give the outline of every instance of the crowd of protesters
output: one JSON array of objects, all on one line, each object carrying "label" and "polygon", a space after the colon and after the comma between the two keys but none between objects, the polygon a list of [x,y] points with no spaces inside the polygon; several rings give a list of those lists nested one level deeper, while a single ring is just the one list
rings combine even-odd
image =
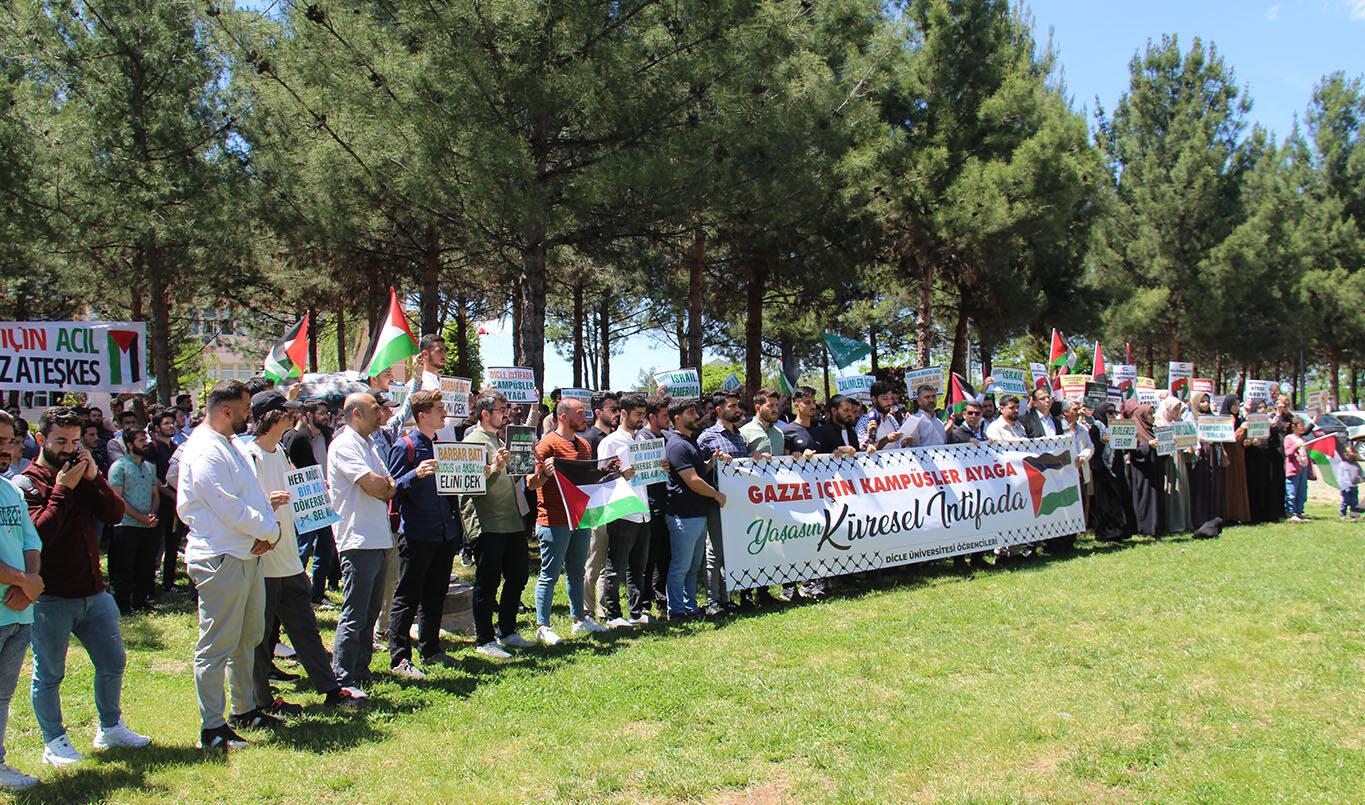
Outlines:
[{"label": "crowd of protesters", "polygon": [[[375,651],[387,651],[392,675],[418,681],[433,667],[457,662],[442,649],[441,626],[456,557],[473,566],[474,653],[495,660],[535,645],[561,643],[550,616],[558,579],[565,577],[572,636],[670,621],[725,617],[744,609],[828,595],[828,578],[787,583],[776,597],[765,588],[727,594],[716,464],[742,458],[838,456],[895,448],[1068,436],[1084,482],[1087,521],[1100,541],[1184,533],[1214,537],[1226,522],[1256,523],[1303,516],[1306,422],[1297,420],[1282,397],[1268,438],[1250,439],[1237,396],[1222,397],[1220,414],[1235,417],[1236,440],[1158,456],[1154,428],[1213,412],[1209,395],[1086,409],[1080,400],[1056,400],[1045,386],[1027,397],[982,394],[945,416],[933,385],[905,394],[885,381],[872,384],[867,405],[838,394],[821,406],[813,388],[761,389],[750,399],[726,390],[699,399],[597,391],[589,402],[551,394],[553,408],[512,403],[492,389],[471,395],[469,418],[447,417],[438,380],[446,349],[440,336],[427,335],[399,405],[390,400],[388,371],[341,400],[299,400],[297,383],[281,391],[265,378],[219,382],[196,409],[187,394],[167,408],[125,407],[111,430],[98,407],[49,407],[35,428],[0,410],[0,516],[0,787],[23,790],[37,780],[3,763],[3,730],[27,647],[33,645],[32,706],[44,743],[41,762],[64,767],[85,760],[64,729],[59,695],[71,636],[76,635],[95,668],[96,748],[147,746],[149,739],[126,726],[119,705],[125,659],[119,616],[149,610],[181,580],[196,599],[199,629],[193,664],[204,749],[246,746],[242,731],[279,726],[304,708],[281,697],[272,683],[301,678],[278,667],[277,658],[292,657],[327,707],[363,706]],[[554,476],[556,462],[597,459],[629,471],[631,443],[664,439],[666,482],[636,489],[646,510],[592,529],[572,528]],[[486,492],[481,495],[439,495],[435,443],[456,440],[487,447]],[[288,474],[313,465],[321,467],[339,523],[296,534]],[[506,427],[524,423],[536,429],[534,469],[522,477],[509,475]],[[1075,536],[954,559],[958,564],[1009,562],[1034,552],[1068,551]],[[1138,424],[1137,450],[1113,450],[1110,429],[1119,416]],[[322,641],[315,609],[338,610],[331,648]],[[530,544],[539,546],[539,572],[531,579]],[[530,613],[534,637],[523,637],[519,623]],[[526,586],[533,585],[533,607],[521,603]]]}]

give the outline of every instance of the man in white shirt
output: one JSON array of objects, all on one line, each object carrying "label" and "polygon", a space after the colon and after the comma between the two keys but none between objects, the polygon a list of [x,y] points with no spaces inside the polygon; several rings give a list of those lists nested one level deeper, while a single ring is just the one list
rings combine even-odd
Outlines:
[{"label": "man in white shirt", "polygon": [[925,384],[919,386],[916,391],[917,413],[907,416],[901,428],[907,435],[906,444],[916,447],[924,447],[942,445],[947,442],[947,427],[944,422],[936,418],[935,413],[938,391],[936,386]]},{"label": "man in white shirt", "polygon": [[999,416],[986,428],[986,435],[991,442],[999,442],[1020,441],[1028,438],[1027,434],[1019,420],[1019,397],[1012,395],[1007,395],[1000,399],[999,410]]},{"label": "man in white shirt", "polygon": [[202,722],[200,746],[205,749],[241,748],[248,744],[224,720],[224,669],[230,686],[235,724],[254,727],[277,724],[279,720],[256,707],[253,674],[253,652],[263,636],[265,590],[259,557],[276,546],[282,535],[271,505],[257,481],[249,461],[232,442],[232,437],[245,431],[250,401],[244,383],[227,379],[216,384],[209,394],[205,421],[195,429],[180,450],[177,513],[188,529],[185,553],[186,566],[198,592],[199,638],[195,651],[194,674]]},{"label": "man in white shirt", "polygon": [[[632,489],[646,507],[646,512],[631,514],[607,524],[607,556],[602,577],[602,592],[600,603],[608,620],[605,625],[610,628],[627,627],[650,622],[648,611],[651,602],[645,573],[650,542],[650,514],[648,507],[647,486],[639,486]],[[623,469],[631,469],[630,443],[657,438],[640,430],[645,424],[647,402],[644,393],[629,393],[619,399],[619,428],[602,439],[597,448],[599,460],[615,458],[620,460]],[[623,616],[619,598],[619,587],[622,576],[626,578],[629,620]]]},{"label": "man in white shirt", "polygon": [[393,542],[386,502],[394,497],[396,486],[369,438],[380,425],[379,405],[371,394],[359,391],[346,397],[342,415],[347,428],[334,438],[328,450],[327,477],[332,505],[340,519],[335,529],[343,579],[343,602],[338,619],[333,652],[333,671],[342,687],[357,688],[371,681],[369,666],[373,651],[373,631],[382,604],[383,586],[389,552]]}]

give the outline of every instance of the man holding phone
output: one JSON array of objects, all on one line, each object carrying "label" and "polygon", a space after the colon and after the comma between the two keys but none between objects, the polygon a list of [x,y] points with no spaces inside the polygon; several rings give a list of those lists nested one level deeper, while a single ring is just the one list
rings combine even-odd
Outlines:
[{"label": "man holding phone", "polygon": [[39,424],[40,455],[14,482],[23,491],[30,515],[41,539],[41,577],[46,587],[34,605],[32,697],[33,709],[45,744],[41,761],[58,767],[73,764],[85,759],[70,743],[61,715],[60,686],[65,675],[67,651],[72,634],[78,638],[95,668],[94,696],[100,724],[93,741],[95,748],[147,746],[149,739],[130,730],[122,720],[120,698],[126,655],[119,627],[119,610],[104,582],[100,566],[96,520],[110,527],[122,520],[126,506],[100,474],[90,453],[80,446],[81,422],[69,407],[53,407],[43,412]]}]

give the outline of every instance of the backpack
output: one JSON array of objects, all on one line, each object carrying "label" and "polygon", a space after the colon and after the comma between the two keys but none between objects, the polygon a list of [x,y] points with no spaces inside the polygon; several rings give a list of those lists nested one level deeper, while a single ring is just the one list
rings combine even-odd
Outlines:
[{"label": "backpack", "polygon": [[[388,514],[392,533],[399,534],[401,518],[397,498],[397,494],[396,496],[388,501]],[[400,442],[405,445],[407,464],[412,465],[415,461],[415,444],[410,435],[406,435],[401,438]]]}]

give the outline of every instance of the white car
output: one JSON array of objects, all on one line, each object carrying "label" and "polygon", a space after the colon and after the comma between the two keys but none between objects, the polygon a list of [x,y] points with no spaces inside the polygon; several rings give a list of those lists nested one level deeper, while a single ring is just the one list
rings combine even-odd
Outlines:
[{"label": "white car", "polygon": [[1365,412],[1341,410],[1337,410],[1329,413],[1320,415],[1315,422],[1316,429],[1320,431],[1333,432],[1345,432],[1350,440],[1355,440],[1365,438]]}]

